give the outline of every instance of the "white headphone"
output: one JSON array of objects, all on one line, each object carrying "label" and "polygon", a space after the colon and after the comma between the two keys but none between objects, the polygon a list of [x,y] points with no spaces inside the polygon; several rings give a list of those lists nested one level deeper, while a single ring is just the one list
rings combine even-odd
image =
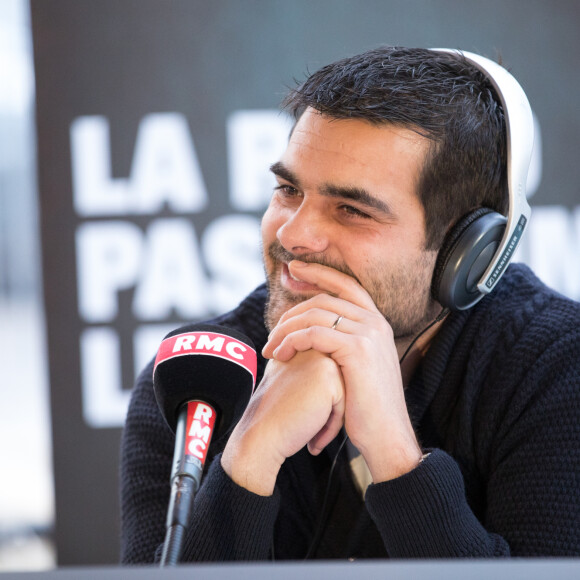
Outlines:
[{"label": "white headphone", "polygon": [[492,290],[505,271],[515,252],[530,218],[531,210],[526,198],[526,183],[532,152],[534,129],[533,118],[530,105],[522,88],[513,76],[502,66],[478,54],[451,49],[430,49],[436,51],[460,55],[482,72],[490,81],[497,93],[503,108],[506,128],[508,193],[509,201],[507,218],[496,212],[480,208],[461,219],[446,237],[439,253],[433,280],[433,295],[443,306],[456,310],[462,310],[471,307]]}]

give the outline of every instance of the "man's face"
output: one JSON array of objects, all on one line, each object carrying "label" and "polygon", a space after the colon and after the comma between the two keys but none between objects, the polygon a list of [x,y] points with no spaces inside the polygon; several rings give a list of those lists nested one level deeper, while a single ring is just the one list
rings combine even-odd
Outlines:
[{"label": "man's face", "polygon": [[322,291],[315,286],[296,280],[289,275],[287,264],[293,259],[321,263],[352,276],[364,287],[393,328],[396,337],[403,338],[418,332],[435,316],[436,305],[430,296],[430,284],[437,252],[425,250],[424,212],[415,189],[430,144],[426,139],[409,130],[388,125],[376,126],[361,120],[336,120],[308,108],[297,123],[284,154],[272,168],[278,183],[262,222],[262,243],[270,296],[266,315],[268,328],[273,328],[286,309]]}]

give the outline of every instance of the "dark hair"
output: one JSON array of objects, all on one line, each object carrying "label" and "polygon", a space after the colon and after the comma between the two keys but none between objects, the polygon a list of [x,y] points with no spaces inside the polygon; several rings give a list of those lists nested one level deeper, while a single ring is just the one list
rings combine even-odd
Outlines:
[{"label": "dark hair", "polygon": [[322,68],[308,77],[306,81],[288,94],[283,104],[297,120],[307,107],[311,107],[333,118],[358,118],[374,124],[390,123],[411,129],[433,141],[418,182],[417,192],[425,211],[427,249],[438,249],[449,227],[471,210],[480,207],[488,207],[505,215],[507,211],[506,139],[503,112],[493,88],[483,73],[467,62],[462,56],[423,49],[380,47],[350,58],[343,59]]}]

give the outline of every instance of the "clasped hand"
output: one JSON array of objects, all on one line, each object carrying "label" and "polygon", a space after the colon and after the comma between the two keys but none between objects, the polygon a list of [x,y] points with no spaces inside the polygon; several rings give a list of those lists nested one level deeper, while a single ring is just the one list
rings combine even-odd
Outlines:
[{"label": "clasped hand", "polygon": [[[289,266],[292,275],[301,280],[317,286],[321,292],[293,307],[283,314],[263,350],[263,355],[270,359],[262,382],[230,439],[222,457],[222,466],[237,483],[256,493],[271,495],[276,477],[282,462],[306,445],[311,453],[317,454],[337,435],[343,425],[352,442],[364,456],[375,482],[389,480],[413,469],[420,462],[421,454],[406,408],[400,368],[392,329],[364,288],[351,277],[321,264],[292,261]],[[343,317],[336,328],[331,328],[339,315]]]}]

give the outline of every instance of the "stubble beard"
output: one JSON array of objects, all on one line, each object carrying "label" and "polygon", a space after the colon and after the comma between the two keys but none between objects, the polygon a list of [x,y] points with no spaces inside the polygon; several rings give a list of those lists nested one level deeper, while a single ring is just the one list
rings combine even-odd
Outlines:
[{"label": "stubble beard", "polygon": [[282,263],[287,263],[294,259],[316,263],[333,268],[352,277],[366,290],[373,300],[377,308],[390,324],[393,330],[395,338],[403,340],[415,336],[437,316],[438,306],[431,296],[430,287],[436,252],[423,251],[413,263],[398,267],[394,270],[388,270],[383,266],[367,268],[359,279],[346,264],[333,262],[321,254],[312,254],[296,256],[282,247],[277,240],[268,246],[264,259],[268,289],[268,299],[265,309],[265,321],[269,332],[275,327],[283,313],[312,296],[292,293],[283,288],[280,281],[280,269]]}]

